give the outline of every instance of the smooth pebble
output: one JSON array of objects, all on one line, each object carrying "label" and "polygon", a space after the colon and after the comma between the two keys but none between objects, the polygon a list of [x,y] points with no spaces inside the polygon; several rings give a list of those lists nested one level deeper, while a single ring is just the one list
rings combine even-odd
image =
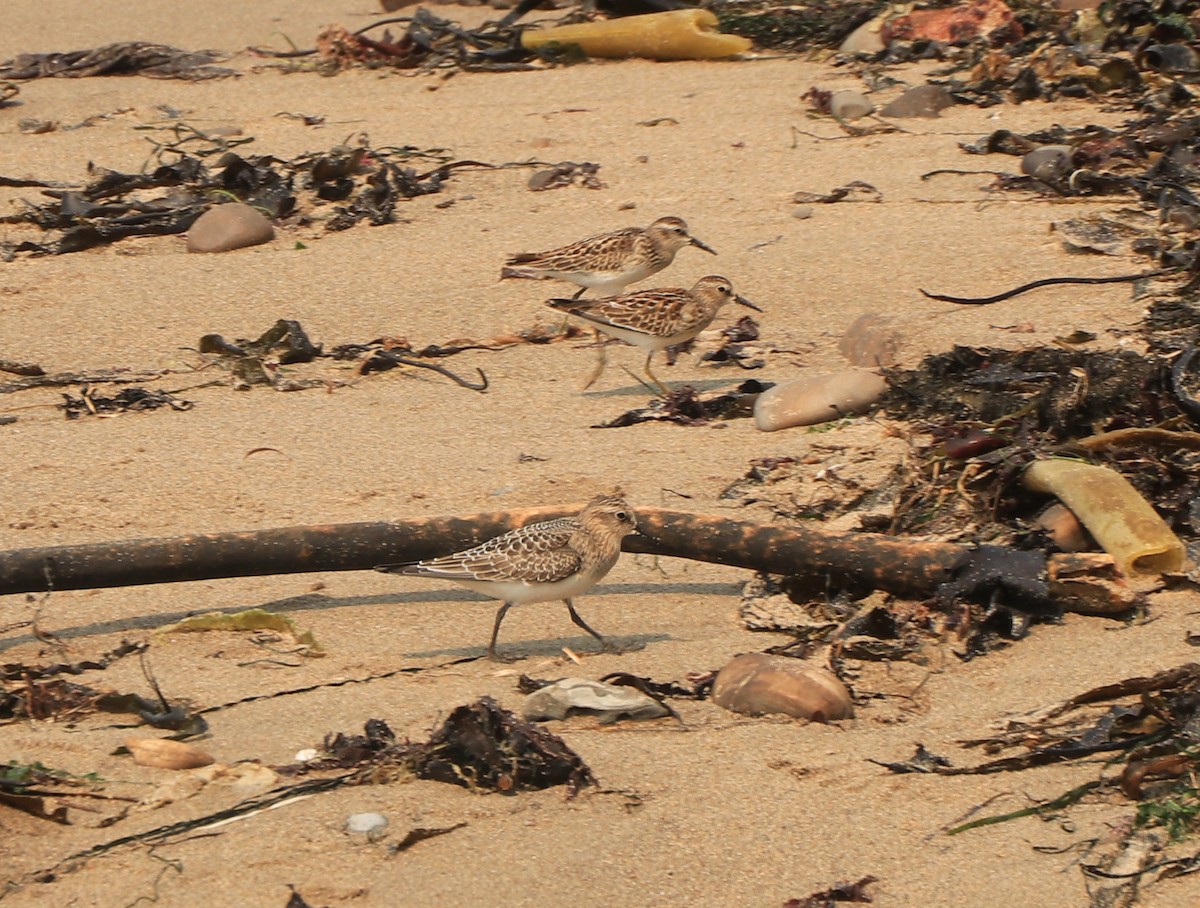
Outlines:
[{"label": "smooth pebble", "polygon": [[189,252],[208,253],[226,251],[265,243],[274,238],[274,229],[269,220],[255,208],[239,201],[215,206],[204,213],[196,220],[188,231],[187,248]]},{"label": "smooth pebble", "polygon": [[842,120],[856,120],[868,115],[874,111],[874,105],[866,96],[859,92],[851,90],[842,90],[834,93],[830,100],[830,111],[833,116]]},{"label": "smooth pebble", "polygon": [[796,426],[814,425],[858,413],[879,399],[887,387],[885,379],[878,372],[868,369],[853,369],[840,372],[810,376],[776,385],[759,395],[754,405],[754,415],[757,428],[762,431],[773,431]]}]

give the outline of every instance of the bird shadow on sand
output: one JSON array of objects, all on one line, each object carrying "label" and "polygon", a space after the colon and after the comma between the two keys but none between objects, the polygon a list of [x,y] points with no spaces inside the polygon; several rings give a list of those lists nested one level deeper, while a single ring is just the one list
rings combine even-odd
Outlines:
[{"label": "bird shadow on sand", "polygon": [[[157,613],[69,626],[47,628],[53,637],[65,642],[110,634],[142,632],[172,624],[199,613],[233,614],[252,608],[292,615],[308,611],[323,612],[339,609],[426,603],[498,602],[493,599],[465,589],[449,588],[440,590],[399,591],[359,596],[333,597],[317,593],[260,602],[249,602],[218,608]],[[598,585],[588,592],[587,599],[609,595],[685,594],[738,597],[741,593],[741,584],[702,582],[698,583],[631,583]],[[649,643],[670,639],[668,634],[649,634],[630,637],[612,637],[613,642],[623,648],[640,648]],[[585,652],[596,643],[592,638],[543,640],[545,652],[557,653],[563,645],[577,646]],[[32,633],[23,633],[0,640],[0,652],[37,641]],[[424,651],[410,654],[414,656],[473,655],[476,647]],[[53,598],[42,610],[43,623],[49,624],[54,617]],[[521,641],[522,653],[539,641]],[[543,648],[536,648],[527,655],[543,655]]]},{"label": "bird shadow on sand", "polygon": [[[698,393],[713,391],[736,387],[745,380],[745,376],[731,376],[727,378],[691,380],[675,380],[663,379],[668,390],[674,392],[689,386]],[[631,384],[602,389],[583,389],[578,392],[581,396],[589,398],[602,398],[659,396],[657,390],[642,384],[635,382]]]}]

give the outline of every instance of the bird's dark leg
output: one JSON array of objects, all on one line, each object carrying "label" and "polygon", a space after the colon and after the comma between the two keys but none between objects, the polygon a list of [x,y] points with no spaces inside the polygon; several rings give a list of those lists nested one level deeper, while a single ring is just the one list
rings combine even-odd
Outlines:
[{"label": "bird's dark leg", "polygon": [[488,657],[495,661],[503,661],[498,656],[495,649],[499,630],[502,622],[508,610],[512,606],[511,602],[505,601],[498,610],[495,617],[493,630],[487,652]]},{"label": "bird's dark leg", "polygon": [[571,618],[574,623],[586,631],[600,643],[603,650],[608,651],[613,648],[605,638],[586,623],[577,612],[574,607],[571,599],[563,599],[567,606]]}]

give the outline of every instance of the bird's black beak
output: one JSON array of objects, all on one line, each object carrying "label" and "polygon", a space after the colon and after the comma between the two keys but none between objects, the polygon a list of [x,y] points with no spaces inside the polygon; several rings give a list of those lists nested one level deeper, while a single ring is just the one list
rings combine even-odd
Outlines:
[{"label": "bird's black beak", "polygon": [[763,312],[762,308],[753,303],[740,295],[734,295],[734,302],[759,312]]},{"label": "bird's black beak", "polygon": [[690,237],[690,244],[695,246],[713,255],[717,255],[716,251],[702,241],[694,237]]}]

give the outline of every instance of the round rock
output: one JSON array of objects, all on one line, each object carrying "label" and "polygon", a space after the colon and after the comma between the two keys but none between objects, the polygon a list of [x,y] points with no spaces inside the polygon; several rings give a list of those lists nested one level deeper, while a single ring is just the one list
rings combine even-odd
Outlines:
[{"label": "round rock", "polygon": [[833,721],[852,717],[854,713],[850,692],[833,673],[795,658],[761,653],[752,653],[735,657],[720,670],[714,682],[711,698],[715,704],[725,709],[749,715],[779,714],[821,722]]},{"label": "round rock", "polygon": [[233,202],[216,206],[208,210],[195,221],[188,232],[187,248],[189,252],[221,252],[265,243],[274,238],[274,229],[269,220],[255,208],[240,202]]},{"label": "round rock", "polygon": [[866,96],[859,92],[851,90],[842,90],[834,93],[830,100],[830,112],[836,118],[843,120],[856,120],[868,115],[874,111],[874,105]]},{"label": "round rock", "polygon": [[1023,174],[1042,180],[1053,180],[1062,178],[1069,174],[1072,168],[1073,148],[1067,145],[1046,145],[1033,149],[1023,156],[1021,163],[1021,170]]}]

